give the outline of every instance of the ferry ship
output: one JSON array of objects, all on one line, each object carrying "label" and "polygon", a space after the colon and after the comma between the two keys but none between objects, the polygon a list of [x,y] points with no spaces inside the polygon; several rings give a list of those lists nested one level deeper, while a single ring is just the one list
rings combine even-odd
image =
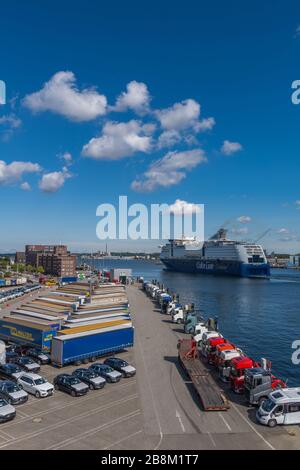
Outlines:
[{"label": "ferry ship", "polygon": [[267,261],[264,251],[261,245],[227,239],[227,231],[221,228],[215,235],[208,240],[202,243],[193,238],[172,239],[165,245],[161,249],[160,259],[167,269],[180,272],[235,276],[253,278],[270,278],[270,266]]}]

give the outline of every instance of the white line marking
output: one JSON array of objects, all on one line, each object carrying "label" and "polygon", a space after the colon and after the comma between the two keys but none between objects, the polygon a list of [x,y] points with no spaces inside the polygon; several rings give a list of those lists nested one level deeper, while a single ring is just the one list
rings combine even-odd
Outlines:
[{"label": "white line marking", "polygon": [[[78,407],[78,397],[70,403],[66,403],[55,407],[51,409],[41,411],[31,415],[26,418],[21,419],[13,422],[9,424],[9,422],[1,428],[1,432],[5,426],[5,428],[10,428],[14,425],[18,425],[21,423],[32,420],[33,418],[44,415],[50,414],[57,411],[77,405]],[[99,398],[112,392],[112,390],[104,390],[101,394],[97,395],[92,394],[87,397],[83,397],[79,398],[79,403],[81,404],[93,400],[91,399]],[[135,381],[120,385],[117,390],[121,389],[126,388],[137,382]],[[19,414],[19,409],[18,412]]]},{"label": "white line marking", "polygon": [[[14,439],[14,443],[19,442],[34,437],[38,436],[48,431],[57,429],[66,425],[67,424],[75,422],[82,419],[96,414],[116,406],[127,402],[137,398],[139,396],[135,394],[108,404],[101,405],[100,407],[96,408],[84,413],[82,413],[74,417],[69,418],[61,421],[55,424],[50,425],[40,429],[40,430],[36,431],[26,434],[21,437]],[[1,448],[5,447],[10,444],[2,444],[0,447]]]},{"label": "white line marking", "polygon": [[218,414],[223,421],[226,426],[231,433],[232,431],[232,429],[229,424],[225,418],[222,414],[222,413],[219,412]]},{"label": "white line marking", "polygon": [[235,403],[231,403],[232,406],[240,416],[250,427],[265,443],[271,450],[276,450],[272,445],[272,444],[267,441],[255,428],[246,417],[243,416],[243,415],[234,404]]},{"label": "white line marking", "polygon": [[213,438],[212,437],[211,433],[209,432],[207,433],[209,437],[210,438],[212,443],[214,447],[217,447],[215,442]]},{"label": "white line marking", "polygon": [[178,418],[181,428],[184,433],[186,432],[185,429],[184,425],[182,421],[180,413],[179,414],[178,410],[176,410],[176,417]]},{"label": "white line marking", "polygon": [[89,437],[104,429],[106,429],[127,420],[140,414],[141,410],[137,410],[133,412],[132,412],[127,415],[122,416],[113,420],[109,422],[96,427],[84,432],[76,437],[67,439],[61,442],[59,445],[55,444],[46,448],[46,450],[56,450],[79,441],[84,438]]},{"label": "white line marking", "polygon": [[138,431],[130,435],[126,436],[126,437],[115,442],[106,447],[103,448],[103,450],[106,450],[129,439],[143,432],[143,430],[139,430],[141,431]]},{"label": "white line marking", "polygon": [[1,429],[1,433],[0,431],[1,437],[5,437],[9,440],[13,440],[15,438]]}]

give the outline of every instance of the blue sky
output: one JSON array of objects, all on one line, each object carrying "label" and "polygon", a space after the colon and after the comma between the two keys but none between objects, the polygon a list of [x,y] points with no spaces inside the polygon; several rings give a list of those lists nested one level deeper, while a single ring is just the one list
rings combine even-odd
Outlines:
[{"label": "blue sky", "polygon": [[[65,242],[74,250],[104,249],[105,243],[96,239],[96,207],[102,203],[117,204],[119,195],[128,195],[129,203],[173,203],[177,200],[205,204],[205,232],[208,237],[226,221],[231,236],[254,240],[267,229],[272,229],[261,241],[269,249],[299,253],[300,230],[299,149],[300,107],[291,103],[291,83],[300,78],[300,36],[297,32],[300,22],[300,4],[295,1],[253,1],[246,4],[239,1],[220,1],[152,2],[142,7],[140,2],[67,1],[21,2],[12,0],[1,6],[0,29],[0,79],[7,83],[7,104],[0,106],[0,190],[2,201],[2,228],[0,236],[0,251],[19,249],[28,242]],[[110,249],[155,249],[157,242],[116,242],[109,242]]]}]

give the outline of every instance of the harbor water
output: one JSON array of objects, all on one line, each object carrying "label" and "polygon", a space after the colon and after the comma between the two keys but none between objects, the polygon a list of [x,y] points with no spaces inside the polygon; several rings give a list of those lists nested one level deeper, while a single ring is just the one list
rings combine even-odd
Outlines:
[{"label": "harbor water", "polygon": [[131,268],[134,276],[143,276],[145,280],[156,279],[161,282],[173,292],[179,294],[181,303],[194,303],[196,309],[200,309],[204,317],[217,317],[220,330],[224,336],[242,349],[249,356],[257,360],[264,357],[272,361],[274,374],[285,380],[288,379],[288,386],[300,386],[300,365],[293,364],[292,359],[293,350],[292,345],[295,340],[300,340],[300,271],[278,269],[272,270],[271,280],[228,277],[220,277],[208,275],[185,274],[176,272],[166,271],[163,265],[152,261],[132,260],[104,260],[85,261],[97,269],[107,269],[119,267]]}]

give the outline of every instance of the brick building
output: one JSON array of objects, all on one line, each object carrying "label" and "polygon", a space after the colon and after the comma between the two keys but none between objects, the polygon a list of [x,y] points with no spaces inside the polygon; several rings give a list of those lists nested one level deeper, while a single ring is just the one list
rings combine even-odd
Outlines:
[{"label": "brick building", "polygon": [[29,264],[37,268],[43,266],[45,274],[48,274],[59,277],[72,277],[76,276],[76,256],[69,253],[66,245],[26,245],[25,250],[26,265]]}]

